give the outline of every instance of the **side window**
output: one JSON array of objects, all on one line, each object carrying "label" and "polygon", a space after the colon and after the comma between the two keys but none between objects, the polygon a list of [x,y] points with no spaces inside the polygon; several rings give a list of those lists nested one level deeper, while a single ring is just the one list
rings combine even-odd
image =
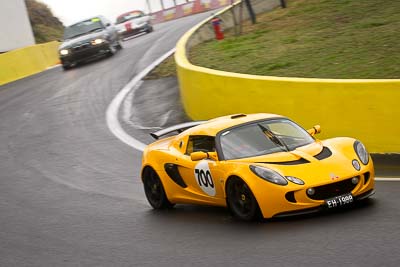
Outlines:
[{"label": "side window", "polygon": [[203,151],[204,152],[214,152],[215,150],[215,137],[209,136],[190,136],[189,139],[186,150],[186,154],[189,155],[193,152]]}]

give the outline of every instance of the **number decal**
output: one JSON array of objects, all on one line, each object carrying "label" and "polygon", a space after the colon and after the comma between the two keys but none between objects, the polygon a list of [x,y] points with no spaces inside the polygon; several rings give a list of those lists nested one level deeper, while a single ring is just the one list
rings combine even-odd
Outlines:
[{"label": "number decal", "polygon": [[207,160],[203,160],[198,163],[195,168],[194,172],[195,178],[199,186],[204,192],[210,196],[215,196],[216,192],[215,189],[215,185],[208,165],[208,161]]},{"label": "number decal", "polygon": [[214,184],[212,179],[211,174],[209,170],[204,171],[203,169],[195,169],[195,172],[198,180],[198,184],[201,186],[207,187],[209,186],[212,188],[214,188]]}]

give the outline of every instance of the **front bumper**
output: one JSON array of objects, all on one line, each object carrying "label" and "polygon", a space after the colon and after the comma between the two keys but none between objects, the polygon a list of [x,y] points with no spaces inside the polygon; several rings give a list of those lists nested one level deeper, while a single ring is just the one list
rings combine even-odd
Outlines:
[{"label": "front bumper", "polygon": [[108,42],[104,42],[104,43],[98,45],[92,46],[83,47],[78,49],[72,48],[69,49],[69,54],[65,56],[60,56],[61,63],[64,65],[69,65],[82,62],[88,61],[105,55],[109,53],[110,51],[110,46]]},{"label": "front bumper", "polygon": [[[305,215],[323,211],[328,210],[328,209],[327,205],[323,204],[317,207],[300,210],[292,211],[278,213],[273,216],[273,218],[281,218],[294,216]],[[376,190],[372,189],[355,197],[355,201],[359,201],[367,198],[375,194],[375,191]]]},{"label": "front bumper", "polygon": [[121,37],[123,38],[127,38],[141,33],[150,31],[151,27],[151,25],[149,24],[147,24],[140,27],[130,29],[120,33]]},{"label": "front bumper", "polygon": [[[262,186],[255,190],[253,192],[259,204],[262,214],[264,218],[283,217],[316,212],[327,209],[325,202],[326,199],[351,193],[355,201],[371,196],[374,192],[374,173],[373,168],[370,168],[361,173],[342,178],[341,180],[335,183],[327,183],[323,185],[313,186],[315,185],[293,186],[280,186],[276,188],[277,190],[264,190]],[[339,187],[337,193],[327,191],[331,195],[325,197],[325,199],[315,199],[315,197],[307,195],[307,189],[311,187],[317,188],[319,186],[323,187],[329,185],[335,186],[336,183],[342,183],[350,179],[355,176],[359,176],[359,182],[351,188],[345,187],[341,189]]]}]

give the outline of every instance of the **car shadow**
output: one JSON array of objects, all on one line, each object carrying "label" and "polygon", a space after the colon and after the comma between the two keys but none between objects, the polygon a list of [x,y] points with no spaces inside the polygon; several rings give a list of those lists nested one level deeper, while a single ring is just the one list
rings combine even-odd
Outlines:
[{"label": "car shadow", "polygon": [[374,207],[377,201],[376,199],[368,198],[370,199],[365,199],[361,201],[358,201],[351,205],[343,207],[333,209],[329,210],[323,210],[318,212],[300,215],[296,215],[292,216],[276,218],[264,219],[261,221],[273,223],[286,222],[294,222],[312,220],[321,219],[319,220],[329,219],[329,220],[335,217],[343,217],[352,216],[355,214],[364,212]]},{"label": "car shadow", "polygon": [[287,224],[303,224],[310,221],[328,221],[345,219],[366,212],[368,213],[370,209],[374,207],[377,201],[376,199],[367,199],[365,200],[356,202],[356,203],[350,206],[303,215],[296,215],[288,217],[264,219],[248,222],[242,221],[237,219],[232,216],[227,208],[210,206],[184,205],[176,205],[174,208],[165,210],[149,210],[146,215],[152,219],[157,218],[163,221],[176,222],[194,223],[211,224],[227,224],[249,226],[249,225],[256,226]]}]

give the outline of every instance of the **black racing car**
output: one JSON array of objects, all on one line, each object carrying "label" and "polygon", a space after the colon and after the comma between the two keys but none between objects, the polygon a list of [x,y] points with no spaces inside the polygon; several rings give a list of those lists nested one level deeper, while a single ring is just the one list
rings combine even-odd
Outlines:
[{"label": "black racing car", "polygon": [[88,61],[95,58],[106,55],[113,55],[117,50],[122,48],[117,30],[112,23],[102,16],[97,16],[74,24],[65,28],[63,42],[59,48],[59,55],[62,65],[65,70],[70,68],[81,62]]}]

